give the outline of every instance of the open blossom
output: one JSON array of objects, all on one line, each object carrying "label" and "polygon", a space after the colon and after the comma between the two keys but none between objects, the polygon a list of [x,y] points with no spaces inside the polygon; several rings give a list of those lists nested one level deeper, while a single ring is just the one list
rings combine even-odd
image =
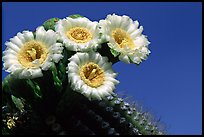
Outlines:
[{"label": "open blossom", "polygon": [[2,59],[4,63],[3,64],[3,69],[8,72],[20,79],[30,79],[43,76],[42,70],[48,70],[51,66],[53,62],[57,63],[61,58],[63,58],[62,54],[63,48],[61,43],[57,43],[57,34],[52,30],[45,31],[44,27],[41,26],[36,29],[35,36],[33,32],[29,31],[23,31],[21,34],[20,32],[15,36],[5,43],[6,47],[6,49],[3,53],[3,55]]},{"label": "open blossom", "polygon": [[113,90],[115,89],[115,85],[119,83],[119,81],[115,79],[116,75],[117,75],[112,69],[112,64],[109,62],[107,57],[103,57],[98,53],[95,52],[81,53],[78,52],[69,59],[70,63],[68,65],[68,77],[69,81],[71,84],[72,89],[86,96],[89,100],[93,99],[97,99],[100,100],[104,97],[113,94]]},{"label": "open blossom", "polygon": [[104,20],[100,20],[99,25],[101,35],[102,33],[101,39],[102,41],[107,42],[108,45],[113,52],[114,56],[120,55],[119,56],[119,60],[123,61],[127,63],[134,63],[138,64],[142,62],[142,60],[148,59],[147,58],[148,54],[149,56],[150,50],[147,48],[150,43],[144,34],[143,36],[142,34],[143,28],[141,25],[138,29],[139,24],[138,21],[134,21],[129,17],[124,15],[120,16],[114,14],[112,15],[108,15],[106,19]]},{"label": "open blossom", "polygon": [[99,31],[97,27],[98,22],[94,21],[95,22],[90,21],[88,18],[84,17],[74,18],[68,17],[58,21],[55,26],[55,30],[60,34],[61,39],[65,45],[65,46],[68,50],[75,51],[86,51],[95,50],[100,46],[99,35]]}]

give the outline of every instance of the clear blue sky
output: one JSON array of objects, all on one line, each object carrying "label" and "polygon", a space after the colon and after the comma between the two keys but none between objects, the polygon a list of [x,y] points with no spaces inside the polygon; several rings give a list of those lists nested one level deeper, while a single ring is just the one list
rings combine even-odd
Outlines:
[{"label": "clear blue sky", "polygon": [[[34,30],[46,20],[53,17],[63,18],[72,14],[78,13],[87,17],[93,21],[103,19],[109,14],[115,13],[119,15],[128,15],[134,20],[138,20],[144,28],[143,34],[147,35],[149,40],[151,42],[150,47],[151,53],[147,61],[142,62],[140,66],[130,65],[120,62],[114,65],[114,70],[119,73],[118,78],[121,82],[117,87],[117,92],[124,92],[142,105],[158,117],[160,117],[162,122],[166,125],[167,129],[170,134],[202,134],[202,78],[202,37],[202,12],[202,2],[190,3],[168,2],[162,3],[138,2],[124,3],[114,2],[78,3],[23,3],[17,2],[19,3],[2,3],[3,12],[2,23],[3,32],[2,33],[2,50],[6,49],[4,43],[19,32],[27,29],[30,30]],[[2,80],[5,76],[7,74],[3,71]]]}]

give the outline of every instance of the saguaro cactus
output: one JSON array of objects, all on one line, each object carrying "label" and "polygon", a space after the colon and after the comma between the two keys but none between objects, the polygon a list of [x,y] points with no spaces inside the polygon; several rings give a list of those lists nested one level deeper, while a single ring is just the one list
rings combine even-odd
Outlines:
[{"label": "saguaro cactus", "polygon": [[[53,60],[62,56],[64,57],[50,64],[49,69],[42,69],[43,76],[32,78],[34,74],[29,78],[20,78],[16,76],[16,72],[8,75],[2,83],[2,121],[3,125],[2,130],[2,134],[42,134],[69,135],[76,134],[99,135],[156,135],[165,134],[165,132],[158,128],[148,116],[147,113],[142,112],[132,104],[125,101],[115,93],[97,97],[98,99],[87,98],[88,95],[81,94],[80,92],[77,92],[70,80],[67,73],[70,68],[68,65],[72,60],[73,56],[79,51],[69,50],[69,44],[68,47],[55,53]],[[101,47],[98,51],[102,56],[107,56],[112,65],[120,60],[124,60],[130,63],[137,62],[138,65],[141,57],[142,57],[143,52],[138,53],[138,57],[133,58],[123,55],[111,47],[109,42],[103,40],[103,30],[101,33],[100,31]],[[50,33],[56,30],[56,23],[61,19],[53,18],[46,21],[43,25],[44,29]],[[39,55],[43,56],[44,52],[39,52],[39,48],[34,47],[31,49],[27,49],[26,54],[30,60],[35,58],[40,59]],[[85,77],[91,81],[98,72],[97,68],[90,70],[91,67],[79,70],[79,71],[83,70]],[[117,37],[117,42],[122,39],[118,37],[123,35],[127,45],[129,41],[129,36],[119,29],[114,33],[114,37]],[[74,34],[78,31],[84,31],[83,37],[92,37],[84,34],[87,30],[82,28],[74,28],[77,30],[72,30]],[[71,15],[71,19],[84,18],[83,16],[77,15]],[[41,34],[38,29],[34,34],[34,38]],[[90,54],[83,54],[89,49],[85,49],[85,51],[80,51],[82,55],[89,55],[93,58]],[[63,46],[66,46],[62,39],[58,39],[57,41],[62,43]],[[54,49],[61,49],[61,47],[60,46],[53,48],[52,52],[53,54]],[[80,39],[82,35],[73,35]],[[109,70],[107,75],[111,74],[113,70]],[[124,45],[119,42],[122,49]],[[115,36],[118,33],[123,33],[118,36]],[[111,90],[108,86],[107,90]],[[6,62],[6,57],[3,58]],[[61,56],[57,55],[60,53]],[[92,86],[90,83],[87,84]]]},{"label": "saguaro cactus", "polygon": [[[18,134],[96,134],[131,135],[139,135],[164,134],[164,132],[159,130],[148,117],[144,113],[139,111],[135,106],[125,101],[116,94],[111,95],[99,101],[95,100],[91,101],[79,93],[73,91],[67,81],[65,65],[68,61],[64,58],[53,68],[41,78],[37,79],[22,80],[16,79],[9,75],[4,79],[2,88],[3,92],[3,107],[2,107],[3,133]],[[9,122],[9,120],[14,122]]]},{"label": "saguaro cactus", "polygon": [[[3,94],[7,96],[3,98],[9,100],[6,105],[2,107],[4,126],[3,131],[10,127],[9,133],[14,134],[39,134],[37,133],[44,134],[112,134],[117,135],[124,134],[129,135],[164,134],[156,127],[158,126],[152,124],[152,123],[145,114],[139,111],[133,106],[117,96],[117,94],[110,96],[106,97],[106,99],[99,101],[90,101],[86,98],[78,93],[74,92],[69,88],[65,91],[53,90],[51,86],[46,87],[47,92],[41,97],[34,94],[32,100],[30,96],[29,97],[23,96],[24,93],[19,94],[20,90],[24,90],[24,92],[31,92],[36,93],[35,88],[39,86],[41,90],[43,85],[36,85],[32,87],[26,82],[19,81],[15,80],[8,80],[9,85],[5,85],[4,84],[3,90]],[[18,95],[18,98],[12,99],[12,96],[16,93],[20,95]],[[10,87],[13,83],[17,83],[21,86]],[[13,121],[13,126],[8,121],[12,119]],[[35,97],[42,101],[34,101]],[[52,84],[54,85],[54,80],[52,80]],[[50,81],[46,83],[43,83],[47,85]],[[13,95],[9,95],[12,91]],[[24,97],[27,99],[20,99]],[[6,90],[6,88],[4,87],[9,86]],[[27,90],[26,87],[30,87]],[[14,103],[14,105],[10,104]],[[17,119],[13,118],[16,117]]]}]

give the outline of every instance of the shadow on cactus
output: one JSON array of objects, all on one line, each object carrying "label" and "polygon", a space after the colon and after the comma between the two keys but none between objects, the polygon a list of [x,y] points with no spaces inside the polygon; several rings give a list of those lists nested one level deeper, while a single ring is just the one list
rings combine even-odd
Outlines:
[{"label": "shadow on cactus", "polygon": [[142,35],[143,27],[139,25],[138,21],[134,21],[129,17],[125,15],[121,16],[113,14],[98,22],[88,20],[90,19],[77,14],[62,19],[56,18],[49,19],[33,31],[27,31],[20,32],[4,44],[8,47],[3,53],[3,69],[10,73],[2,82],[2,94],[3,98],[2,115],[2,133],[14,135],[17,134],[46,134],[69,135],[76,134],[99,135],[156,135],[165,134],[151,118],[147,113],[142,111],[132,103],[125,100],[117,94],[115,87],[119,82],[116,78],[118,74],[113,70],[112,66],[120,60],[128,64],[132,63],[138,65],[147,58],[150,53],[148,46],[150,43],[144,34]]}]

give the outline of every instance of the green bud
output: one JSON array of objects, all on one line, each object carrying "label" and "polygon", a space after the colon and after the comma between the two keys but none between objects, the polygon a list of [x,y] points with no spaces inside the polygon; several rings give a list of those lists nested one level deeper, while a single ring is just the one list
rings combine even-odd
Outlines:
[{"label": "green bud", "polygon": [[74,15],[70,15],[69,17],[75,19],[76,18],[83,17],[85,17],[79,14],[72,14]]},{"label": "green bud", "polygon": [[50,19],[49,19],[43,23],[43,28],[44,26],[45,30],[50,30],[48,29],[55,30],[55,26],[56,22],[57,22],[61,19],[57,18],[52,18]]}]

